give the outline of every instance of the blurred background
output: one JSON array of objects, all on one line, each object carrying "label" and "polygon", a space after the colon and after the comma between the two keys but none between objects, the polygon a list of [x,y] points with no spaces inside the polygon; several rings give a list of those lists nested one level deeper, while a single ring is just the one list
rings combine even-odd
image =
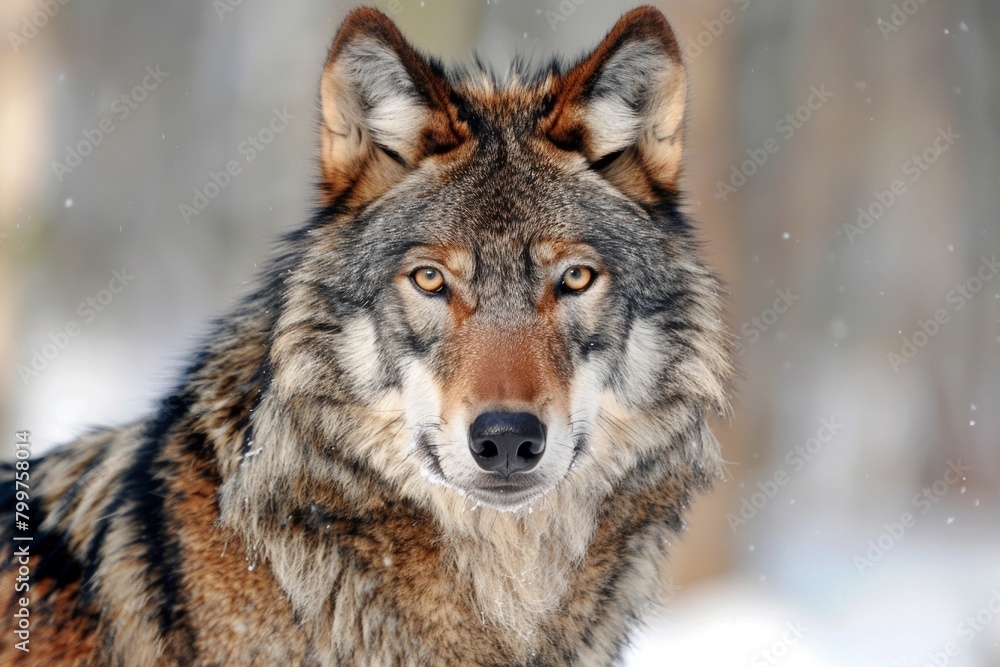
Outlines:
[{"label": "blurred background", "polygon": [[[706,242],[704,258],[724,276],[731,293],[730,325],[740,341],[732,419],[715,425],[729,467],[727,480],[698,501],[665,575],[664,608],[636,638],[628,665],[1000,665],[1000,222],[1000,5],[993,0],[882,0],[874,1],[664,0],[659,2],[681,39],[689,70],[691,96],[686,175],[690,210]],[[5,0],[0,9],[0,285],[0,360],[10,371],[0,386],[0,429],[12,457],[14,430],[31,430],[35,453],[71,439],[93,424],[124,424],[150,411],[213,318],[244,293],[279,234],[304,222],[313,202],[317,86],[326,48],[351,3],[323,1],[174,3],[127,0]],[[417,46],[450,62],[467,62],[476,51],[502,71],[515,54],[578,56],[597,42],[631,3],[603,0],[390,0],[377,2]],[[233,159],[240,173],[219,177]]]}]

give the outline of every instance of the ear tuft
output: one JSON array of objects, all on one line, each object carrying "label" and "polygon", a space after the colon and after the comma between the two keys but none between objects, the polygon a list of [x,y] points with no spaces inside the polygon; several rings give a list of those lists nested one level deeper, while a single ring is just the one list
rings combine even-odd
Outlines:
[{"label": "ear tuft", "polygon": [[641,7],[625,14],[596,49],[561,78],[556,87],[556,101],[545,128],[550,140],[562,148],[581,152],[594,168],[628,195],[641,201],[650,202],[671,196],[677,191],[683,152],[683,124],[686,101],[686,79],[678,43],[665,17],[653,7]]},{"label": "ear tuft", "polygon": [[422,57],[406,42],[393,22],[378,10],[363,8],[351,12],[342,25],[330,51],[324,71],[321,87],[322,127],[321,165],[323,190],[327,203],[348,192],[353,203],[364,203],[376,197],[400,180],[426,157],[446,152],[460,145],[465,137],[450,99],[451,87],[440,68]]}]

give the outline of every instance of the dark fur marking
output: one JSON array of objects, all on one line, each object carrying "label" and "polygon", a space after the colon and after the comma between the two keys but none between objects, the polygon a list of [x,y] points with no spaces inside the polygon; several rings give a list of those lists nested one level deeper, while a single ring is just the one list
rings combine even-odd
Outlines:
[{"label": "dark fur marking", "polygon": [[[124,474],[118,496],[111,507],[126,507],[136,534],[135,544],[141,544],[146,554],[146,574],[150,579],[150,587],[160,593],[158,614],[161,634],[171,644],[171,637],[176,637],[182,646],[194,647],[194,632],[187,624],[183,596],[183,578],[180,571],[182,562],[180,548],[169,528],[164,502],[167,495],[165,479],[176,463],[160,461],[161,456],[173,429],[189,413],[192,397],[179,391],[163,403],[159,413],[147,428],[142,437],[142,442],[130,467]],[[188,654],[189,659],[196,659],[196,655]]]},{"label": "dark fur marking", "polygon": [[[37,532],[31,548],[34,552],[43,554],[32,571],[32,582],[40,582],[51,579],[50,587],[46,592],[42,599],[46,599],[71,584],[81,582],[84,570],[83,565],[80,561],[72,552],[65,534],[60,531],[45,530]],[[31,511],[33,516],[37,513],[41,514],[41,507],[33,507]]]},{"label": "dark fur marking", "polygon": [[625,151],[623,148],[622,150],[614,151],[602,157],[591,163],[590,168],[595,171],[601,171],[607,167],[621,156]]},{"label": "dark fur marking", "polygon": [[381,144],[376,144],[377,147],[390,158],[404,168],[409,168],[409,166],[404,158],[397,152]]},{"label": "dark fur marking", "polygon": [[481,134],[485,126],[485,122],[482,116],[473,105],[453,91],[450,96],[450,102],[455,106],[457,118],[468,127],[473,136],[477,136]]},{"label": "dark fur marking", "polygon": [[425,340],[413,331],[408,328],[397,337],[398,341],[419,357],[423,357],[429,354],[436,340]]},{"label": "dark fur marking", "polygon": [[582,128],[578,126],[558,137],[549,137],[550,142],[559,149],[569,152],[583,154],[585,151],[585,136]]}]

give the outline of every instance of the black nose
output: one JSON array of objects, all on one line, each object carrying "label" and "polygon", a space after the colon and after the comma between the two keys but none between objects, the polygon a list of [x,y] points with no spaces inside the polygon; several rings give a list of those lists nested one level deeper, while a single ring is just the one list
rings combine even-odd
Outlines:
[{"label": "black nose", "polygon": [[481,414],[473,423],[470,429],[470,447],[473,457],[481,468],[508,476],[514,472],[527,471],[535,467],[541,458],[545,448],[545,430],[543,424],[532,414],[523,412],[515,413],[491,412]]}]

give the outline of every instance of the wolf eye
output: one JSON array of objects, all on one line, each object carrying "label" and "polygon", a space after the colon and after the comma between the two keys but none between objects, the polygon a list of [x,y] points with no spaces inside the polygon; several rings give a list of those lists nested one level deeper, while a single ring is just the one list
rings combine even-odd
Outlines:
[{"label": "wolf eye", "polygon": [[561,285],[565,291],[577,293],[586,290],[591,284],[594,277],[594,272],[589,268],[582,266],[575,266],[566,270],[563,275]]},{"label": "wolf eye", "polygon": [[415,285],[423,291],[430,293],[436,293],[441,291],[444,287],[444,277],[440,271],[432,267],[422,267],[417,269],[411,274],[411,278]]}]

